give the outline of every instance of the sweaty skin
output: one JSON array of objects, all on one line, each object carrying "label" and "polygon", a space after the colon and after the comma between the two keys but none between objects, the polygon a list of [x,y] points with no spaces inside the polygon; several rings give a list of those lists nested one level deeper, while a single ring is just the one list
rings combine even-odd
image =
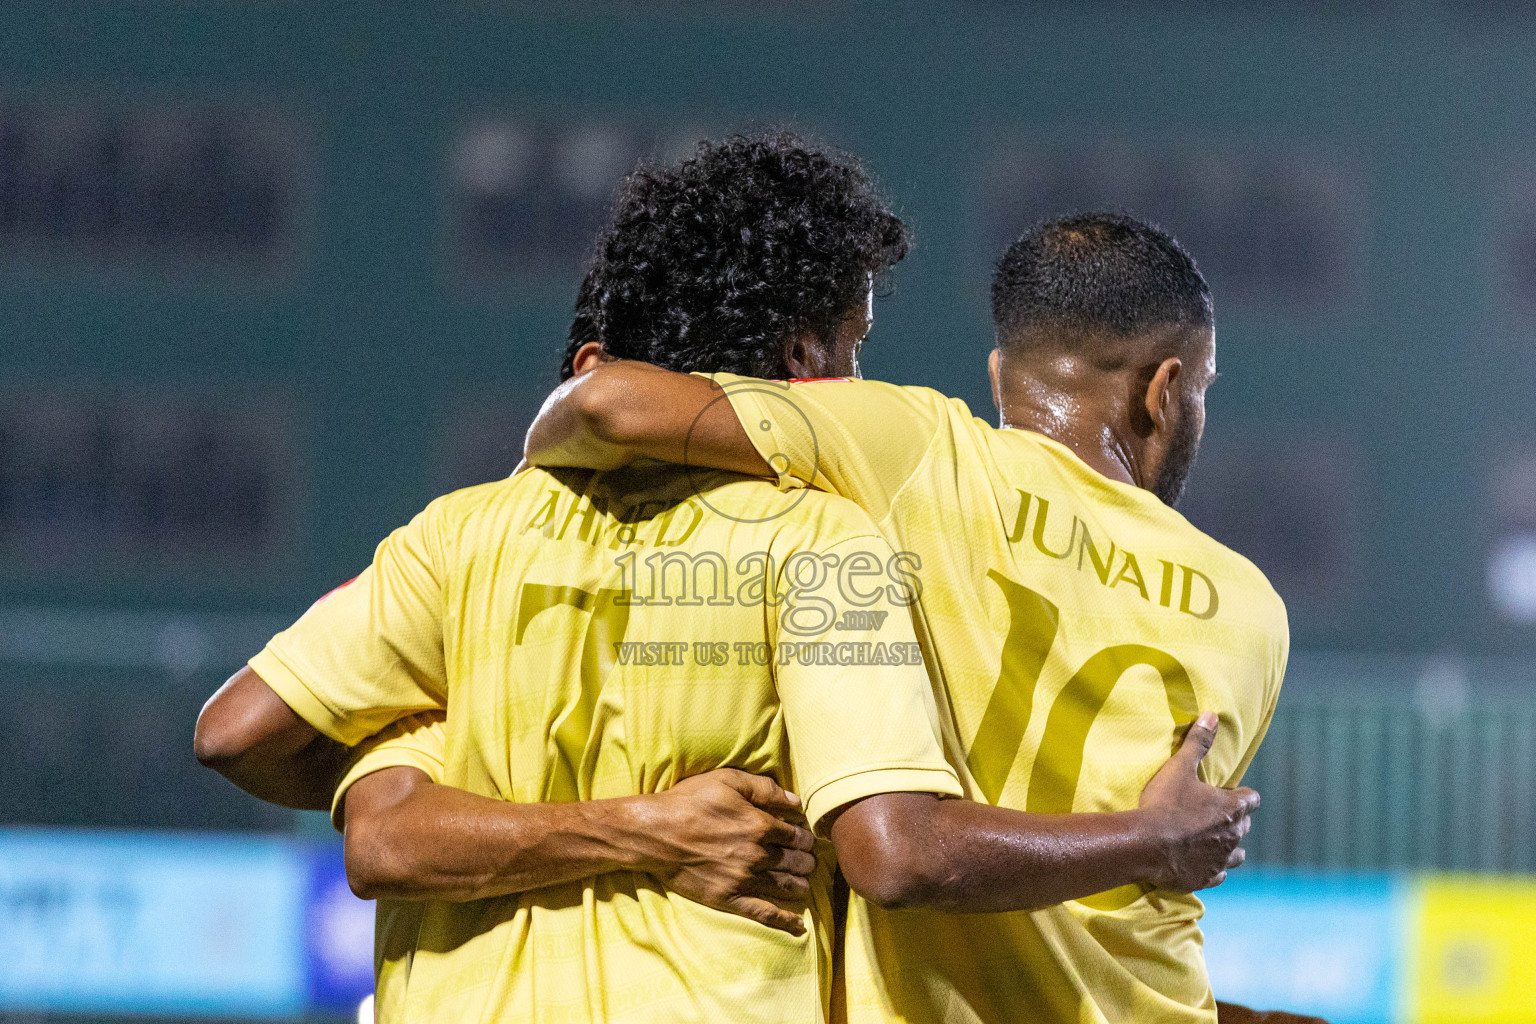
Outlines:
[{"label": "sweaty skin", "polygon": [[[1021,812],[972,801],[909,793],[867,798],[844,809],[831,828],[840,864],[852,890],[885,909],[922,907],[964,914],[1039,909],[1138,881],[1175,892],[1221,885],[1228,869],[1239,866],[1245,857],[1240,838],[1247,833],[1259,797],[1251,790],[1226,791],[1201,783],[1196,772],[1216,735],[1216,714],[1206,712],[1190,727],[1180,747],[1143,790],[1137,811],[1087,814],[1045,814]],[[1199,833],[1199,838],[1171,840],[1171,857],[1158,872],[1136,867],[1134,851],[1161,829],[1167,843],[1172,836]],[[1214,830],[1203,825],[1210,817],[1225,823]]]},{"label": "sweaty skin", "polygon": [[1129,339],[1075,335],[1065,340],[1047,335],[1023,337],[1016,345],[992,350],[987,367],[1002,427],[1036,431],[1068,447],[1085,463],[1105,477],[1152,491],[1171,506],[1176,503],[1205,425],[1205,394],[1217,377],[1214,329],[1207,327],[1169,326]]}]

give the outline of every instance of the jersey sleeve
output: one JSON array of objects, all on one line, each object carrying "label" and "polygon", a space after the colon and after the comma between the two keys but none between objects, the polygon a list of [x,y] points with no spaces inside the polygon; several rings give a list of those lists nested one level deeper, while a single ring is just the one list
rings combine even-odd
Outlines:
[{"label": "jersey sleeve", "polygon": [[1278,700],[1288,663],[1289,645],[1288,625],[1284,608],[1277,597],[1276,602],[1279,606],[1279,628],[1271,644],[1270,664],[1267,678],[1263,715],[1241,760],[1225,783],[1228,788],[1239,786],[1269,729]]},{"label": "jersey sleeve", "polygon": [[443,651],[444,580],[439,519],[442,507],[439,501],[380,543],[372,564],[359,576],[315,603],[293,626],[275,636],[249,665],[294,711],[325,735],[350,747],[408,713],[446,707],[446,675]]},{"label": "jersey sleeve", "polygon": [[420,713],[393,723],[355,748],[351,765],[334,793],[331,811],[333,824],[339,832],[343,829],[342,807],[345,795],[351,786],[363,777],[386,768],[406,766],[420,769],[435,783],[442,783],[446,741],[445,715],[442,711]]},{"label": "jersey sleeve", "polygon": [[[788,736],[792,783],[813,829],[820,829],[830,812],[855,800],[885,792],[930,792],[956,796],[963,795],[957,774],[942,754],[938,711],[907,606],[891,599],[891,579],[885,572],[893,553],[887,542],[874,533],[810,551],[793,553],[781,560],[780,594],[774,653],[775,677]],[[805,557],[818,558],[825,572],[817,586],[808,589]]]},{"label": "jersey sleeve", "polygon": [[945,418],[945,397],[930,389],[898,386],[883,382],[836,378],[823,381],[777,382],[719,373],[710,376],[723,388],[753,445],[778,476],[781,488],[808,486],[842,495],[864,508],[878,522],[884,519],[895,496],[922,462]]}]

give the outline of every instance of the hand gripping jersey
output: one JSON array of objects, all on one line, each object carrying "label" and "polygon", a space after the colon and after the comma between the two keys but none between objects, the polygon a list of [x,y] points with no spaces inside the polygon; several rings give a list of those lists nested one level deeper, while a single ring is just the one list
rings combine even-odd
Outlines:
[{"label": "hand gripping jersey", "polygon": [[[972,798],[1035,813],[1134,809],[1141,789],[1176,746],[1184,728],[1204,709],[1219,712],[1221,729],[1201,772],[1214,785],[1237,786],[1267,728],[1284,672],[1289,637],[1283,603],[1254,565],[1200,532],[1149,492],[1102,476],[1061,445],[1037,433],[995,428],[972,416],[964,404],[927,389],[849,380],[784,384],[716,374],[753,443],[787,489],[807,485],[847,496],[868,511],[893,547],[915,558],[922,591],[915,616],[944,724],[947,749]],[[850,910],[846,965],[850,1022],[1215,1022],[1215,1007],[1203,964],[1199,898],[1129,887],[1032,913],[961,916],[922,911],[883,912],[854,897]]]}]

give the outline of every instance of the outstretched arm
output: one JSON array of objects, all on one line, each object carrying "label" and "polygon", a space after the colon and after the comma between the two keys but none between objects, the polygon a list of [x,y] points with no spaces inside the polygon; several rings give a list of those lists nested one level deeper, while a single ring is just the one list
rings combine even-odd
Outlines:
[{"label": "outstretched arm", "polygon": [[615,871],[640,871],[655,875],[671,890],[698,902],[798,935],[805,930],[800,913],[815,862],[810,831],[781,819],[799,812],[798,800],[767,778],[723,768],[684,781],[662,793],[584,802],[521,804],[481,796],[435,783],[419,768],[395,766],[362,777],[344,794],[345,860],[350,885],[360,898],[471,900],[516,893]]},{"label": "outstretched arm", "polygon": [[549,467],[567,466],[611,470],[641,457],[762,476],[773,475],[743,429],[723,389],[707,378],[665,370],[642,362],[619,360],[603,364],[561,385],[549,396],[526,436],[525,459],[532,464]]},{"label": "outstretched arm", "polygon": [[1215,716],[1208,713],[1192,726],[1180,748],[1145,788],[1137,811],[1089,814],[1031,814],[985,804],[918,793],[900,793],[869,797],[844,809],[830,831],[850,887],[872,903],[886,908],[927,907],[953,912],[1001,912],[1036,909],[1138,883],[1184,892],[1221,884],[1228,869],[1243,863],[1241,843],[1259,796],[1250,789],[1225,790],[1202,783],[1195,772],[1216,734]]}]

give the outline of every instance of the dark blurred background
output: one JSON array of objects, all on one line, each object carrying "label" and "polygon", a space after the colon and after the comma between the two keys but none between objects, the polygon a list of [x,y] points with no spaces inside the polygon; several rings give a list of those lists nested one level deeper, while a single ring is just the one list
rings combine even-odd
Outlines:
[{"label": "dark blurred background", "polygon": [[863,156],[915,228],[917,247],[878,306],[865,373],[949,391],[991,418],[983,361],[992,343],[986,292],[992,263],[1015,234],[1043,215],[1109,206],[1152,217],[1188,244],[1215,288],[1221,380],[1211,394],[1208,436],[1185,502],[1189,517],[1263,567],[1289,604],[1296,656],[1276,724],[1251,780],[1266,793],[1251,860],[1279,868],[1536,870],[1536,245],[1536,12],[1503,2],[1121,3],[614,2],[300,3],[281,0],[80,3],[11,0],[0,6],[0,698],[0,824],[276,831],[321,838],[328,826],[247,799],[190,758],[191,721],[207,693],[316,597],[366,566],[376,541],[442,491],[510,472],[527,422],[554,380],[583,259],[615,182],[641,155],[678,156],[701,136],[786,124]]}]

